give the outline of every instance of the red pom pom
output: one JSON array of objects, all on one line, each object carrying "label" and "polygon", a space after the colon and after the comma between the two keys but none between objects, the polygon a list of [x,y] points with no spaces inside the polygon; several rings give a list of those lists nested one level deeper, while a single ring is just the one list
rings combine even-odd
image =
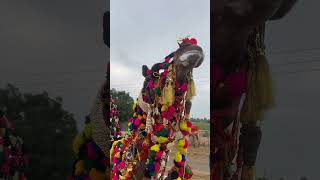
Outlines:
[{"label": "red pom pom", "polygon": [[190,44],[197,45],[197,40],[194,38],[192,38],[189,40]]},{"label": "red pom pom", "polygon": [[183,41],[183,43],[192,44],[193,45],[197,45],[197,40],[194,38],[188,39],[190,38],[185,38]]},{"label": "red pom pom", "polygon": [[191,121],[187,121],[187,126],[191,128],[192,126],[192,122]]}]

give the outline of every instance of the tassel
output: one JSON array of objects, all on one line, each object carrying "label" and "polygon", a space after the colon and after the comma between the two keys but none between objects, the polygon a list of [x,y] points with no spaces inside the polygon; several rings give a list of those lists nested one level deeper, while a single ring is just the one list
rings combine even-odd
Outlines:
[{"label": "tassel", "polygon": [[255,167],[253,166],[243,166],[242,170],[241,179],[242,180],[255,180]]},{"label": "tassel", "polygon": [[190,79],[188,86],[186,98],[187,100],[191,100],[193,97],[194,96],[196,95],[196,91],[195,84],[193,79]]},{"label": "tassel", "polygon": [[274,106],[274,99],[273,94],[272,81],[270,72],[269,65],[265,56],[261,54],[256,57],[253,64],[252,61],[249,66],[248,74],[248,78],[247,91],[246,97],[241,113],[241,123],[247,123],[251,122],[255,123],[263,118],[263,113]]},{"label": "tassel", "polygon": [[172,84],[172,82],[167,82],[165,86],[162,91],[163,91],[162,94],[162,104],[167,106],[167,107],[171,106],[174,102],[174,90]]}]

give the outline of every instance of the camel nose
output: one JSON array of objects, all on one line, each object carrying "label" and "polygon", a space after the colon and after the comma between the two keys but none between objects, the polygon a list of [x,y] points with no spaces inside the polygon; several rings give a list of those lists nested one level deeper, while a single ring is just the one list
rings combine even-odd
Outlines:
[{"label": "camel nose", "polygon": [[203,60],[203,55],[202,51],[196,50],[191,50],[184,53],[184,54],[180,56],[180,60],[183,64],[185,62],[186,64],[193,65],[191,66],[195,68],[198,67],[202,64]]}]

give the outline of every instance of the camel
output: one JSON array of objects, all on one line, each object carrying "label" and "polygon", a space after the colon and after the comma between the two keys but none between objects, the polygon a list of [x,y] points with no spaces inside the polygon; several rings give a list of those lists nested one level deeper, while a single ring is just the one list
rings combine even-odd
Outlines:
[{"label": "camel", "polygon": [[[150,69],[145,65],[142,68],[142,74],[145,78],[138,100],[134,107],[134,113],[129,120],[129,124],[128,131],[124,137],[118,141],[114,141],[110,151],[110,157],[113,165],[111,173],[112,179],[130,179],[134,177],[136,179],[176,179],[178,178],[187,179],[191,178],[192,174],[191,168],[186,162],[186,156],[192,124],[189,118],[190,109],[192,104],[191,100],[195,93],[194,83],[192,77],[193,69],[199,67],[202,63],[204,59],[204,54],[202,48],[197,45],[197,40],[193,38],[185,38],[179,44],[179,48],[165,58],[164,62],[153,65]],[[166,169],[166,163],[168,158],[169,150],[168,146],[173,143],[177,143],[179,151],[176,154],[174,162],[175,166],[167,172]]]}]

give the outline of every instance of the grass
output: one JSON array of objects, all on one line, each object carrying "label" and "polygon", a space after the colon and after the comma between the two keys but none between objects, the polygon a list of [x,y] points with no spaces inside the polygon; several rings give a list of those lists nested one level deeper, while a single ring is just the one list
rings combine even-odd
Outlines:
[{"label": "grass", "polygon": [[210,126],[209,122],[192,122],[193,124],[198,126],[200,129],[201,130],[210,130]]}]

